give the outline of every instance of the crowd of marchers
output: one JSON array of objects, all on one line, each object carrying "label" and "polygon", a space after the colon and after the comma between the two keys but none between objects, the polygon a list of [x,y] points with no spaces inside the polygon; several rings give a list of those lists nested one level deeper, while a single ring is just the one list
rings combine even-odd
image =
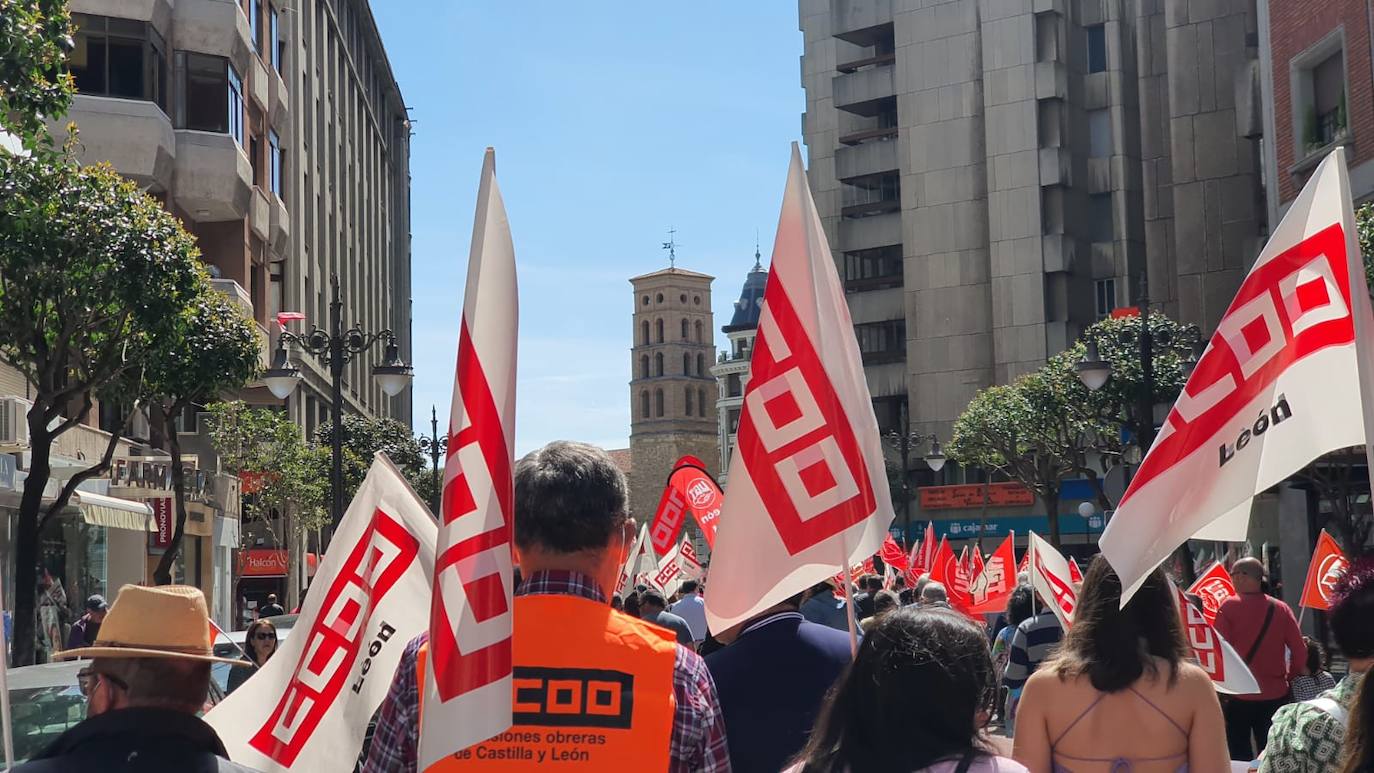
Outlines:
[{"label": "crowd of marchers", "polygon": [[[539,608],[553,613],[523,616],[512,643],[516,670],[556,651],[563,663],[614,664],[634,676],[627,728],[600,734],[634,762],[613,769],[756,773],[941,773],[1130,771],[1367,773],[1374,770],[1374,688],[1361,678],[1374,662],[1374,561],[1357,559],[1337,587],[1326,625],[1349,671],[1338,680],[1329,670],[1324,648],[1302,636],[1290,607],[1266,594],[1265,570],[1257,560],[1240,560],[1232,569],[1238,594],[1219,608],[1215,626],[1243,657],[1261,689],[1256,695],[1220,696],[1186,638],[1172,582],[1156,569],[1123,607],[1121,581],[1103,557],[1093,559],[1081,580],[1072,625],[1066,631],[1027,584],[1016,588],[1004,614],[990,627],[951,608],[944,587],[923,577],[914,587],[884,589],[881,577],[863,576],[849,595],[824,582],[727,631],[707,631],[702,585],[688,581],[669,599],[653,588],[635,587],[623,600],[612,594],[636,528],[626,511],[626,480],[606,453],[592,446],[558,441],[520,459],[515,468],[516,613]],[[124,588],[101,625],[98,645],[64,654],[92,658],[80,685],[89,698],[88,717],[20,770],[214,771],[248,769],[231,761],[214,731],[197,717],[208,691],[211,650],[204,600],[195,588]],[[429,643],[423,634],[407,644],[363,756],[362,769],[374,773],[417,770],[419,701]],[[445,759],[427,770],[533,770],[539,763],[505,759],[488,765],[477,754]],[[560,762],[567,770],[607,770],[605,763]],[[268,656],[274,631],[262,630]]]}]

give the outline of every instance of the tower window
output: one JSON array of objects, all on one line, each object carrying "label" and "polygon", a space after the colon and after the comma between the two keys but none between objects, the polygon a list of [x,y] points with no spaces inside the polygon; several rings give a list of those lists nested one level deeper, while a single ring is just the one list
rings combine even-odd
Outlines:
[{"label": "tower window", "polygon": [[641,368],[640,367],[641,374],[641,378],[650,378],[650,362],[647,354],[641,356],[640,360]]},{"label": "tower window", "polygon": [[698,415],[703,418],[707,416],[706,409],[706,403],[705,390],[700,388],[698,390]]},{"label": "tower window", "polygon": [[696,359],[697,369],[696,375],[699,377],[704,377],[705,373],[704,362],[704,355],[698,354]]},{"label": "tower window", "polygon": [[681,337],[684,341],[688,340],[689,336],[689,321],[685,318],[681,320]]},{"label": "tower window", "polygon": [[641,331],[640,340],[641,338],[641,344],[646,345],[650,343],[649,321],[645,320],[640,323]]},{"label": "tower window", "polygon": [[640,392],[640,409],[641,417],[646,419],[650,417],[650,396],[648,391],[645,390]]},{"label": "tower window", "polygon": [[661,292],[656,295],[656,303],[660,304],[664,302],[664,296]]},{"label": "tower window", "polygon": [[[699,320],[695,322],[695,339],[696,343],[703,343],[703,327],[702,322]],[[685,337],[685,330],[684,332],[684,339]]]},{"label": "tower window", "polygon": [[656,333],[656,339],[657,343],[664,343],[664,321],[660,318],[655,321]]},{"label": "tower window", "polygon": [[690,417],[693,413],[693,390],[690,386],[685,389],[685,399],[686,415]]},{"label": "tower window", "polygon": [[691,376],[691,358],[689,353],[685,353],[682,355],[683,369],[682,371],[684,376]]},{"label": "tower window", "polygon": [[655,375],[660,377],[664,375],[664,358],[662,352],[659,352],[654,355],[655,361]]},{"label": "tower window", "polygon": [[662,389],[657,389],[655,392],[655,416],[660,418],[664,416],[664,393]]},{"label": "tower window", "polygon": [[687,302],[687,297],[685,293],[680,295],[680,303],[684,304],[684,306]]},{"label": "tower window", "polygon": [[642,305],[647,307],[650,303],[650,299],[648,295],[642,296]]}]

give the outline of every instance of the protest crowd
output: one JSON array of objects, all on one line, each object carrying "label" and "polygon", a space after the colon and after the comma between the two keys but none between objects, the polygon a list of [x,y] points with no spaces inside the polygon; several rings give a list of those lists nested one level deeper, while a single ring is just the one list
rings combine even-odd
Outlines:
[{"label": "protest crowd", "polygon": [[[1325,159],[1273,235],[1241,291],[1297,295],[1269,312],[1293,315],[1284,328],[1326,337],[1265,345],[1272,364],[1238,360],[1252,333],[1215,337],[1129,485],[1085,569],[1037,533],[1006,535],[990,555],[976,541],[957,554],[932,521],[909,546],[889,532],[893,511],[871,402],[834,265],[795,144],[727,493],[687,456],[674,470],[653,518],[630,513],[625,473],[597,446],[561,440],[514,457],[516,299],[514,255],[490,149],[483,165],[462,323],[441,510],[433,515],[380,453],[333,535],[288,639],[268,624],[254,626],[241,658],[217,658],[203,596],[188,586],[125,587],[111,605],[92,598],[85,645],[61,656],[90,659],[80,676],[89,716],[17,771],[534,771],[668,771],[672,773],[1241,773],[1374,773],[1374,684],[1363,677],[1374,664],[1374,558],[1321,534],[1300,606],[1323,616],[1326,642],[1305,638],[1292,606],[1273,596],[1266,562],[1243,553],[1216,561],[1185,587],[1168,559],[1193,537],[1244,544],[1249,500],[1323,452],[1365,443],[1374,397],[1333,383],[1374,383],[1357,353],[1374,324],[1351,221],[1348,182],[1340,149]],[[1277,421],[1216,460],[1217,441],[1256,399],[1307,421]],[[1243,391],[1188,405],[1191,385],[1220,373],[1250,377]],[[205,713],[212,663],[240,669],[231,693]],[[681,538],[688,516],[695,519],[710,554]]]}]

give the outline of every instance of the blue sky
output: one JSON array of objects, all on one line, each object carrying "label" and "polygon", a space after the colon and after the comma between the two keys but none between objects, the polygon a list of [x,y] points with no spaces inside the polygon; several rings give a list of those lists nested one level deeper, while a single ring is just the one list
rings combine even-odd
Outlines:
[{"label": "blue sky", "polygon": [[677,228],[678,266],[712,274],[717,341],[752,261],[756,229],[767,261],[786,174],[790,141],[799,139],[804,98],[798,73],[802,42],[795,0],[698,0],[676,3],[408,0],[380,0],[372,4],[394,70],[416,122],[411,161],[416,428],[428,433],[430,404],[438,405],[441,425],[446,421],[476,187],[484,147],[492,145],[516,247],[521,295],[517,454],[562,437],[614,448],[628,445],[632,294],[627,278],[666,266],[662,244],[670,227]]}]

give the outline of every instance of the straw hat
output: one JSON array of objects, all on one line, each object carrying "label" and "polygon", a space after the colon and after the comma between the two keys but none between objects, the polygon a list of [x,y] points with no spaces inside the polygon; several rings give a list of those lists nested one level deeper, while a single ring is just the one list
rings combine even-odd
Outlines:
[{"label": "straw hat", "polygon": [[119,658],[164,657],[239,665],[248,665],[239,659],[215,657],[207,608],[202,592],[196,587],[181,585],[150,587],[124,585],[99,629],[99,637],[94,646],[67,650],[55,655],[59,659],[104,657]]}]

